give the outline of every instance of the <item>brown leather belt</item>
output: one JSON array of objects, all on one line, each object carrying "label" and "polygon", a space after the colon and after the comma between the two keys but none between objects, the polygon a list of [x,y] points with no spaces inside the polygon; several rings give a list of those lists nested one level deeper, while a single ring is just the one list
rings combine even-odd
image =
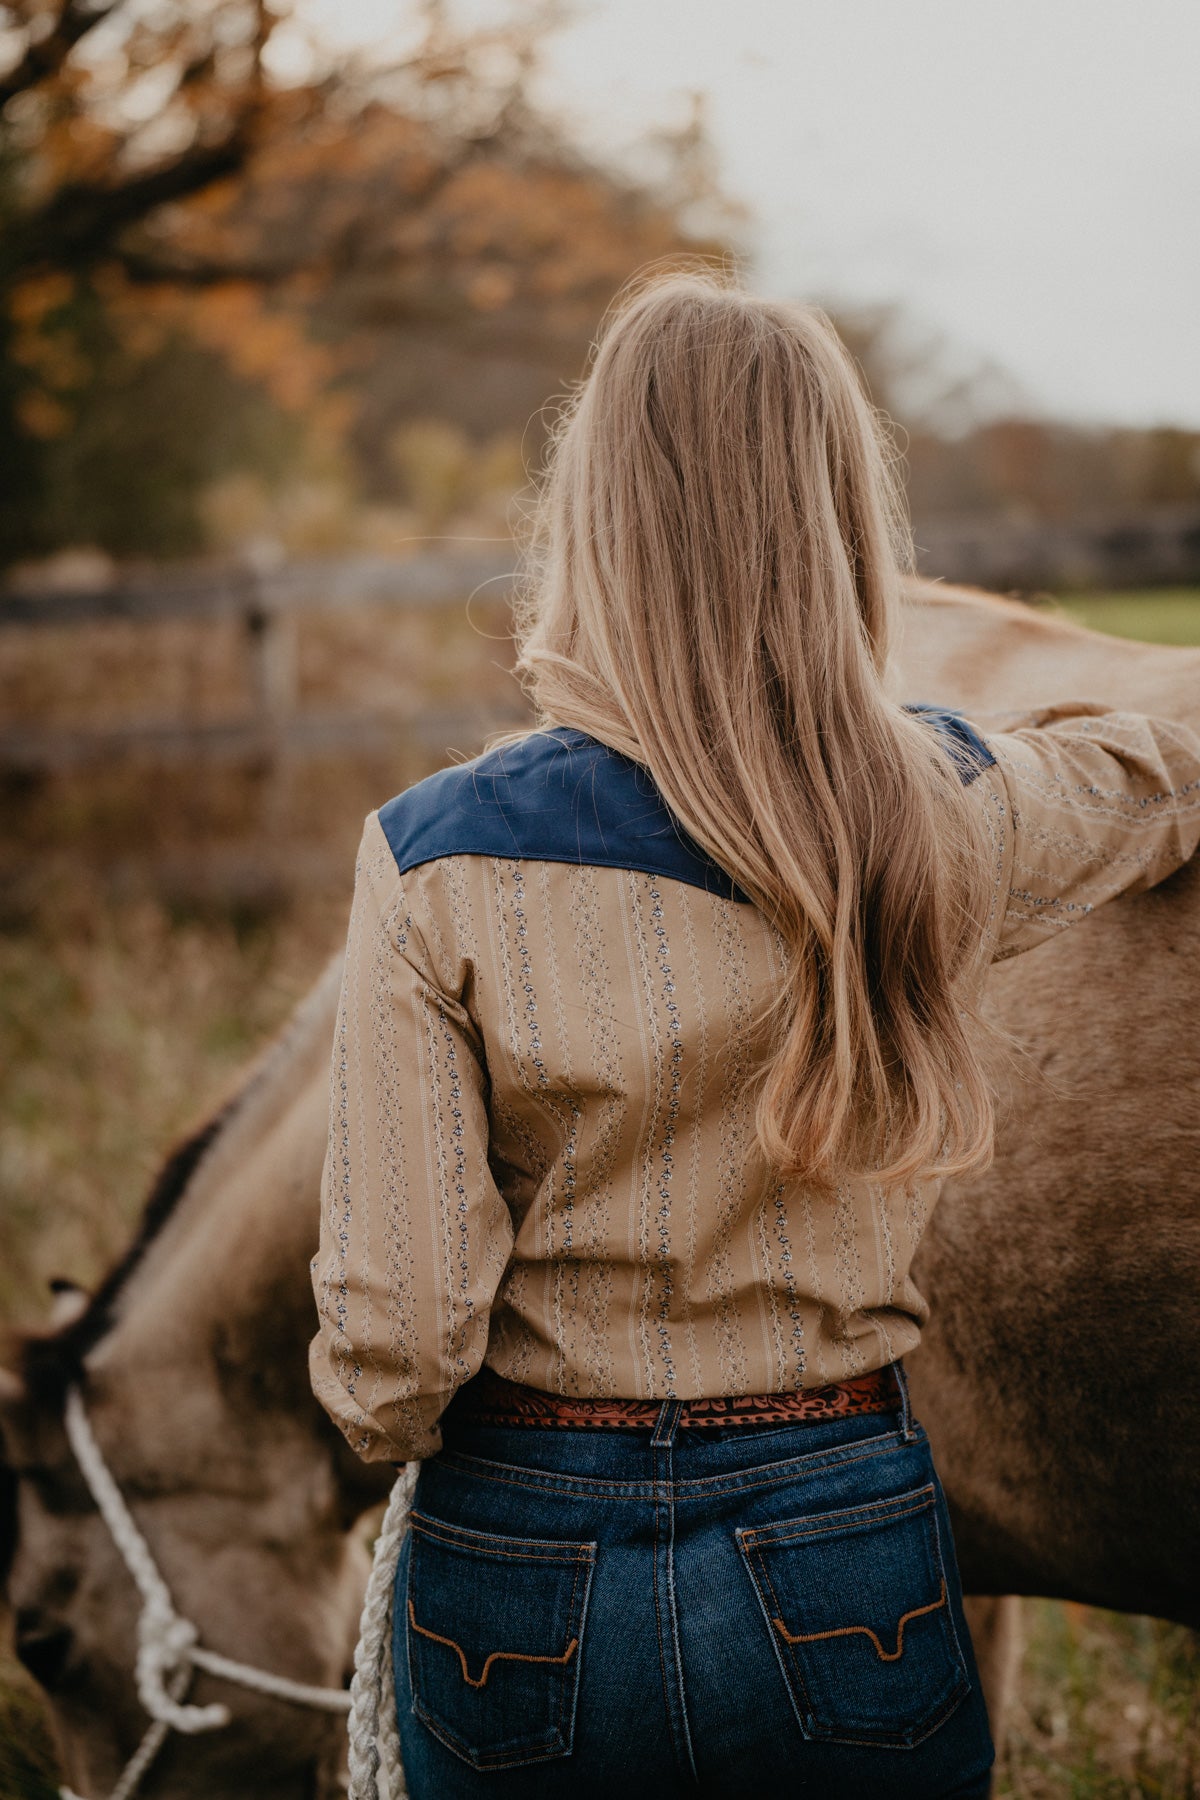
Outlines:
[{"label": "brown leather belt", "polygon": [[[659,1400],[569,1397],[554,1395],[514,1382],[486,1368],[460,1390],[446,1411],[444,1423],[571,1428],[653,1429],[663,1402]],[[781,1425],[833,1420],[856,1415],[899,1410],[903,1402],[894,1364],[881,1369],[838,1383],[776,1394],[692,1399],[681,1402],[680,1428]]]}]

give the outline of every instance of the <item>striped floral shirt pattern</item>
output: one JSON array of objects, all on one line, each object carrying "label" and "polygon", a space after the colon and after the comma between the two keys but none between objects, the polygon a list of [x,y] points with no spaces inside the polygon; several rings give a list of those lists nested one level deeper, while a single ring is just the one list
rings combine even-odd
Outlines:
[{"label": "striped floral shirt pattern", "polygon": [[[437,1451],[440,1412],[481,1365],[554,1394],[659,1398],[766,1393],[841,1380],[901,1356],[915,1345],[928,1310],[909,1269],[938,1192],[932,1181],[901,1192],[854,1180],[828,1199],[776,1175],[761,1158],[745,1083],[762,1051],[756,1016],[781,979],[787,947],[762,915],[676,826],[643,771],[580,732],[549,731],[430,778],[367,818],[360,849],[332,1064],[330,1130],[313,1277],[320,1321],[310,1360],[316,1394],[365,1459],[412,1460]],[[1036,947],[1120,892],[1151,886],[1187,859],[1200,841],[1200,741],[1182,725],[1076,708],[1049,710],[983,740],[967,726],[946,741],[989,832],[994,876],[986,946],[992,959]]]}]

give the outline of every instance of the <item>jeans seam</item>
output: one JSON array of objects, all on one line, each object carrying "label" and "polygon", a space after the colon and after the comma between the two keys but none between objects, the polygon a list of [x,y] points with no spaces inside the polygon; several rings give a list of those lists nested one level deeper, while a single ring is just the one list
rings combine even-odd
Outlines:
[{"label": "jeans seam", "polygon": [[[964,1681],[970,1686],[970,1666],[960,1639],[953,1605],[946,1611],[951,1640],[958,1658],[960,1672]],[[943,1580],[948,1582],[946,1551],[942,1541],[942,1534],[935,1497],[932,1522],[937,1561]],[[956,1582],[961,1593],[961,1582],[955,1565]],[[953,1544],[951,1539],[950,1550],[953,1558]]]},{"label": "jeans seam", "polygon": [[[658,1574],[659,1570],[661,1503],[657,1493],[654,1500],[654,1539],[653,1590],[656,1629],[660,1666],[660,1678],[663,1687],[664,1701],[669,1721],[671,1714],[668,1672],[664,1647]],[[657,1463],[657,1453],[652,1448],[652,1455]]]},{"label": "jeans seam", "polygon": [[[572,1715],[572,1732],[568,1734],[564,1723],[569,1693],[573,1693],[576,1699],[581,1675],[577,1666],[575,1683],[563,1682],[560,1689],[559,1734],[564,1743],[570,1745],[573,1738],[573,1712]],[[584,1565],[581,1560],[576,1566],[570,1605],[570,1618],[574,1621],[580,1574]],[[585,1616],[581,1616],[577,1624],[575,1641],[579,1648],[579,1659],[582,1659],[582,1639]],[[586,1615],[586,1605],[583,1610]]]},{"label": "jeans seam", "polygon": [[[664,1408],[651,1443],[655,1496],[654,1598],[665,1705],[676,1763],[693,1783],[697,1778],[685,1694],[674,1587],[674,1492],[672,1460],[678,1410],[669,1415]],[[663,1599],[667,1614],[667,1629],[665,1642],[662,1615]],[[666,1510],[666,1540],[664,1546],[662,1530],[664,1506]],[[660,1600],[660,1580],[664,1591]]]},{"label": "jeans seam", "polygon": [[698,1779],[696,1769],[686,1697],[674,1583],[674,1499],[672,1493],[669,1499],[669,1526],[666,1550],[666,1583],[669,1614],[670,1640],[680,1724],[686,1758],[686,1770],[694,1782]]},{"label": "jeans seam", "polygon": [[[596,1543],[563,1543],[561,1555],[504,1546],[505,1539],[488,1534],[472,1532],[466,1540],[457,1534],[458,1528],[442,1531],[433,1529],[416,1514],[410,1516],[411,1529],[418,1535],[427,1537],[448,1547],[468,1553],[513,1559],[543,1562],[555,1565],[594,1561]],[[539,1540],[511,1539],[512,1544],[534,1543]]]},{"label": "jeans seam", "polygon": [[929,1484],[924,1488],[890,1498],[867,1503],[860,1507],[840,1509],[813,1515],[813,1523],[806,1525],[796,1522],[796,1529],[784,1531],[775,1526],[744,1528],[736,1535],[751,1549],[756,1549],[760,1544],[771,1545],[832,1533],[853,1533],[857,1526],[846,1521],[859,1521],[865,1529],[936,1508],[936,1498],[933,1486]]},{"label": "jeans seam", "polygon": [[[514,1468],[454,1451],[443,1465],[447,1470],[506,1485],[586,1499],[606,1498],[618,1501],[638,1501],[653,1497],[653,1484],[642,1481],[608,1481],[587,1477],[568,1477],[557,1483],[552,1472],[531,1471],[532,1480],[490,1473],[495,1468]],[[735,1474],[689,1479],[675,1484],[676,1492],[683,1500],[750,1491],[783,1484],[809,1474],[837,1471],[908,1446],[893,1432],[879,1447],[852,1457],[839,1456],[836,1449],[789,1459],[761,1481],[743,1481]]]}]

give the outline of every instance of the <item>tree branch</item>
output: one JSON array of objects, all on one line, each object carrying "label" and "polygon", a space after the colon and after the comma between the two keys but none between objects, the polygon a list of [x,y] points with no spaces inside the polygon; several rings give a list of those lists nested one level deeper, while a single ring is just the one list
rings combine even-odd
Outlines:
[{"label": "tree branch", "polygon": [[78,42],[122,4],[124,0],[100,0],[86,9],[76,0],[64,0],[58,20],[49,34],[36,42],[30,41],[17,64],[0,78],[0,110],[17,94],[26,91],[59,71]]},{"label": "tree branch", "polygon": [[302,272],[310,266],[311,258],[289,258],[203,261],[193,257],[157,253],[151,250],[113,245],[107,255],[135,285],[153,285],[163,283],[178,287],[205,288],[233,281],[270,286]]},{"label": "tree branch", "polygon": [[10,226],[3,260],[9,273],[51,261],[65,267],[80,265],[109,250],[120,231],[165,203],[181,199],[242,168],[250,146],[250,118],[242,118],[220,143],[191,147],[177,157],[139,173],[118,186],[75,182],[62,186],[39,212]]}]

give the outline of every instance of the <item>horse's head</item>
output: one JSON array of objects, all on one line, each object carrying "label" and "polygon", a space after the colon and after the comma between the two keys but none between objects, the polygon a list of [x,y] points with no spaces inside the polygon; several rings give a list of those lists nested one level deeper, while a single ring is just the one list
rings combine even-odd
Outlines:
[{"label": "horse's head", "polygon": [[[85,1800],[106,1800],[153,1723],[137,1672],[138,1648],[166,1658],[159,1686],[187,1706],[227,1708],[229,1723],[190,1735],[172,1727],[137,1786],[137,1794],[174,1800],[309,1800],[334,1790],[345,1744],[345,1715],[261,1691],[193,1660],[187,1692],[178,1694],[188,1664],[170,1662],[169,1650],[190,1623],[202,1650],[304,1687],[341,1691],[346,1683],[369,1562],[357,1519],[385,1494],[391,1472],[359,1464],[312,1397],[304,1354],[315,1324],[309,1275],[324,1150],[328,1047],[339,973],[334,964],[230,1102],[169,1155],[154,1182],[136,1238],[93,1297],[64,1290],[47,1335],[26,1340],[11,1360],[19,1373],[0,1378],[0,1577],[15,1622],[18,1655],[45,1691],[68,1783]],[[134,1530],[168,1597],[167,1615],[148,1631],[145,1597],[82,1463],[72,1393]]]},{"label": "horse's head", "polygon": [[[226,1709],[229,1722],[194,1734],[169,1730],[136,1790],[147,1797],[306,1800],[335,1792],[345,1749],[345,1713],[255,1690],[184,1660],[171,1665],[172,1647],[191,1625],[200,1647],[270,1676],[324,1691],[345,1687],[367,1569],[366,1547],[352,1520],[373,1493],[344,1478],[338,1443],[304,1407],[294,1417],[264,1407],[244,1427],[208,1371],[146,1368],[141,1382],[127,1370],[71,1366],[69,1333],[25,1345],[22,1374],[0,1380],[0,1565],[19,1658],[44,1691],[67,1782],[83,1800],[106,1800],[153,1725],[136,1669],[148,1639],[165,1647],[161,1689],[187,1707]],[[145,1601],[111,1518],[103,1515],[68,1428],[67,1395],[80,1394],[86,1423],[183,1627],[166,1617],[147,1631]]]}]

